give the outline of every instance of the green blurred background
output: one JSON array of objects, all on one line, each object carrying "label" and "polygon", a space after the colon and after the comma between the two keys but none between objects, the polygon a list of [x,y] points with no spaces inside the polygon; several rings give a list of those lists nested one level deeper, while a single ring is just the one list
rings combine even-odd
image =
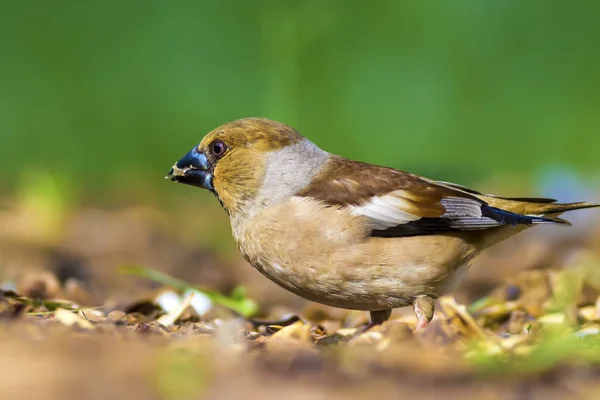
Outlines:
[{"label": "green blurred background", "polygon": [[16,1],[2,0],[0,6],[0,189],[12,188],[23,171],[52,173],[75,182],[78,189],[102,191],[118,182],[156,186],[158,192],[189,193],[189,188],[166,186],[163,177],[171,165],[207,132],[226,121],[249,116],[262,116],[288,123],[325,149],[349,157],[470,184],[497,172],[530,177],[549,166],[558,165],[588,176],[600,173],[600,1],[485,1],[479,0],[418,2],[325,0],[293,1]]}]

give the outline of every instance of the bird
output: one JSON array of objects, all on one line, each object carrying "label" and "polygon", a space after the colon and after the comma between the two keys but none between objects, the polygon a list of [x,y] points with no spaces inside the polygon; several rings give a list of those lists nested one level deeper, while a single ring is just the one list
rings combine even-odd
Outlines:
[{"label": "bird", "polygon": [[248,263],[276,284],[308,300],[334,307],[371,312],[369,327],[387,322],[393,309],[412,305],[417,319],[416,331],[426,328],[434,316],[435,300],[455,289],[465,276],[474,257],[484,250],[535,225],[570,223],[558,217],[563,212],[600,206],[589,202],[561,204],[552,199],[503,197],[482,193],[461,185],[431,179],[392,168],[349,159],[325,151],[286,124],[264,118],[245,118],[226,123],[209,132],[200,142],[172,166],[166,178],[172,181],[205,189],[214,194],[229,217],[234,239],[241,254]]}]

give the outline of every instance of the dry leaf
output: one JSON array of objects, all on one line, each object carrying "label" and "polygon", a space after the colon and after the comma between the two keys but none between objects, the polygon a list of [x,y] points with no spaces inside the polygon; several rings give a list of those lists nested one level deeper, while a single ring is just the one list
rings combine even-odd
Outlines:
[{"label": "dry leaf", "polygon": [[174,324],[175,322],[183,313],[190,305],[192,301],[194,296],[194,292],[191,292],[177,308],[175,308],[170,312],[158,318],[158,322],[163,326],[168,327]]},{"label": "dry leaf", "polygon": [[90,330],[94,329],[94,325],[89,321],[80,315],[74,312],[59,308],[54,312],[55,319],[64,325],[71,327],[72,326],[76,326],[80,328]]}]

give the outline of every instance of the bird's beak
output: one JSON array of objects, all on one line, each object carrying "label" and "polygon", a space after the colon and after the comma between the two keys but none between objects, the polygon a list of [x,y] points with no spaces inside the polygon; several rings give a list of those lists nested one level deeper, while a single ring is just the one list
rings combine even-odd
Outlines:
[{"label": "bird's beak", "polygon": [[166,179],[173,181],[199,187],[213,191],[212,180],[212,175],[207,157],[203,153],[198,151],[197,148],[194,148],[184,156],[176,163],[173,166],[166,177]]}]

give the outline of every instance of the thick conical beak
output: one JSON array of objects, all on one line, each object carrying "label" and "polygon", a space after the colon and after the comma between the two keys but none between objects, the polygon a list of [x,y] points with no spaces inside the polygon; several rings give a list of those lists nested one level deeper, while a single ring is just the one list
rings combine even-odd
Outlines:
[{"label": "thick conical beak", "polygon": [[173,165],[166,178],[172,181],[199,187],[213,191],[212,180],[212,175],[207,157],[195,147],[178,161],[177,163]]}]

